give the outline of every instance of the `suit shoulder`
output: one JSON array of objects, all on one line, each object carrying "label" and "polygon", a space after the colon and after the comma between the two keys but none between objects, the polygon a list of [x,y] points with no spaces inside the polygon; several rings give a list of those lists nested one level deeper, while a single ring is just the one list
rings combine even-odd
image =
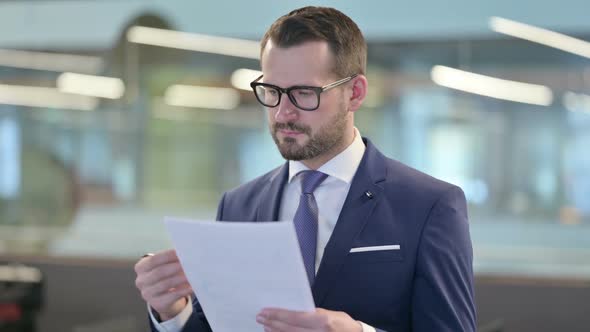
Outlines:
[{"label": "suit shoulder", "polygon": [[261,189],[270,182],[277,176],[280,176],[280,172],[283,166],[280,166],[256,178],[238,186],[230,190],[225,193],[226,198],[235,196],[246,197],[251,197],[256,196],[255,194],[260,192]]}]

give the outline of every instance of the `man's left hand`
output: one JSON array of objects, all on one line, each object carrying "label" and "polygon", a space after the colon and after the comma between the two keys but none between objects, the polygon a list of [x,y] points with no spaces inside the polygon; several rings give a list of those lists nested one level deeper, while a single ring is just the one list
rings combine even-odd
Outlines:
[{"label": "man's left hand", "polygon": [[319,332],[362,332],[362,327],[360,323],[352,318],[344,312],[331,311],[319,308],[312,312],[303,312],[272,308],[265,308],[256,317],[257,322],[263,325],[265,332],[310,332],[314,331]]}]

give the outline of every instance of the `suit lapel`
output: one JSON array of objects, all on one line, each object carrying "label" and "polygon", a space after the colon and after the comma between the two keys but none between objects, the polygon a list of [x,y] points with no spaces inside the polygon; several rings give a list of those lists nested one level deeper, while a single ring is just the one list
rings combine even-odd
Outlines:
[{"label": "suit lapel", "polygon": [[357,171],[354,177],[348,194],[333,232],[324,251],[323,257],[312,288],[315,304],[319,307],[327,294],[334,279],[338,277],[339,271],[352,246],[354,240],[370,219],[374,209],[381,198],[383,189],[378,184],[385,180],[385,163],[384,158],[367,139],[366,143],[367,148]]},{"label": "suit lapel", "polygon": [[286,162],[282,167],[278,168],[271,177],[267,185],[263,189],[258,205],[256,221],[277,221],[279,217],[279,209],[284,188],[288,178],[288,165]]}]

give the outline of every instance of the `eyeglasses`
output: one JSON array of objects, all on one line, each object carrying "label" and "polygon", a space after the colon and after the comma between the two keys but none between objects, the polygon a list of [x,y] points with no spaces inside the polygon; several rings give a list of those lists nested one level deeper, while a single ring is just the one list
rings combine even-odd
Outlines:
[{"label": "eyeglasses", "polygon": [[258,101],[263,105],[267,107],[277,107],[280,103],[282,94],[285,93],[294,105],[304,111],[315,111],[319,106],[321,93],[348,82],[359,75],[355,74],[345,78],[326,85],[321,87],[307,86],[294,86],[287,88],[283,88],[270,84],[258,82],[264,76],[262,75],[252,82],[250,84]]}]

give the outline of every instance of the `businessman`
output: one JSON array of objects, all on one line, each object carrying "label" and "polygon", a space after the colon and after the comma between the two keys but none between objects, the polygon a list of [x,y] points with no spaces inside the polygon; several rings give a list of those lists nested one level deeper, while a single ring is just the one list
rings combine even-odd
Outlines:
[{"label": "businessman", "polygon": [[[281,17],[273,23],[261,41],[261,66],[263,75],[250,84],[256,97],[266,109],[271,134],[286,163],[274,170],[223,195],[219,204],[217,219],[223,221],[258,221],[293,220],[306,270],[317,309],[313,312],[299,312],[266,307],[255,318],[263,331],[336,331],[340,332],[399,331],[444,332],[475,331],[476,324],[473,287],[472,250],[464,195],[460,188],[438,180],[384,156],[367,138],[363,138],[354,124],[354,117],[367,95],[366,62],[366,44],[359,28],[349,17],[332,8],[304,7]],[[194,297],[174,251],[169,250],[141,259],[136,265],[136,285],[149,307],[151,327],[155,331],[212,331],[198,302],[198,289]]]}]

